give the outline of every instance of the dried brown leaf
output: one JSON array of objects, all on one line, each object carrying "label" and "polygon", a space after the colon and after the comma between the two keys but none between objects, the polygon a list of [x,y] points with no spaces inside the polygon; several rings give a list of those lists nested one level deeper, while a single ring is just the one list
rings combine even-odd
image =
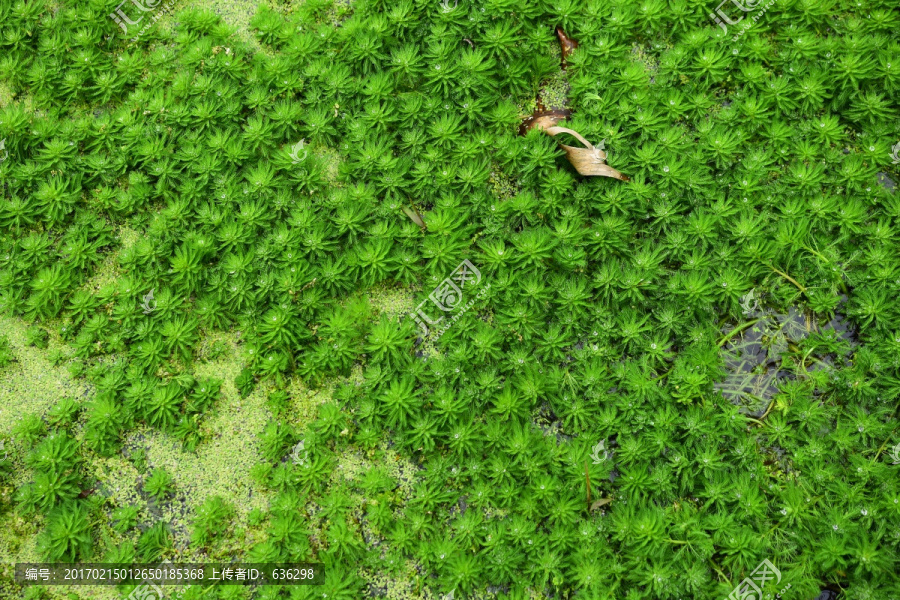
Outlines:
[{"label": "dried brown leaf", "polygon": [[603,498],[596,501],[591,504],[590,511],[592,512],[603,506],[611,503],[613,498]]},{"label": "dried brown leaf", "polygon": [[422,228],[426,229],[427,227],[424,221],[418,213],[406,207],[402,207],[402,209],[409,218],[415,223]]}]

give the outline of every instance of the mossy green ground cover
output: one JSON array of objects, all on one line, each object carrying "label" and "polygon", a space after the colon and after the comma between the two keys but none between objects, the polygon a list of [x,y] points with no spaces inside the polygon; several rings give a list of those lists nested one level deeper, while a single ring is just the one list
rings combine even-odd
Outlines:
[{"label": "mossy green ground cover", "polygon": [[[900,597],[900,304],[900,202],[895,192],[900,136],[900,11],[891,0],[804,2],[718,7],[739,25],[720,27],[707,16],[718,8],[708,1],[433,1],[178,2],[135,41],[127,40],[158,14],[147,3],[120,5],[134,25],[123,31],[110,17],[116,2],[0,1],[0,454],[0,597],[121,598],[131,587],[22,587],[12,581],[11,563],[25,561],[316,561],[329,573],[323,586],[167,589],[185,600],[256,598],[725,598],[766,559],[779,571],[763,592],[810,600],[824,589],[851,599]],[[516,131],[537,103],[574,110],[566,125],[606,148],[609,163],[632,181],[578,177],[550,136]],[[563,72],[556,25],[580,43]],[[467,282],[458,276],[463,259],[480,274]]]}]

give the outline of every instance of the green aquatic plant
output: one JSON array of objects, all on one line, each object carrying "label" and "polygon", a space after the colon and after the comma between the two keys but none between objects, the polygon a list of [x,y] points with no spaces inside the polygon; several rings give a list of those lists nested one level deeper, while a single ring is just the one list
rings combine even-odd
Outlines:
[{"label": "green aquatic plant", "polygon": [[194,383],[190,394],[187,399],[186,411],[191,412],[204,413],[211,408],[219,396],[222,383],[220,379],[208,378]]},{"label": "green aquatic plant", "polygon": [[62,398],[48,410],[46,417],[49,424],[58,427],[71,427],[74,423],[82,407],[80,403],[70,396],[67,396]]},{"label": "green aquatic plant", "polygon": [[163,521],[158,521],[144,531],[138,539],[136,547],[138,553],[144,562],[152,562],[157,560],[171,547],[171,536],[167,523]]},{"label": "green aquatic plant", "polygon": [[162,429],[169,429],[176,423],[178,414],[184,401],[182,388],[173,382],[167,385],[156,384],[153,389],[151,394],[143,399],[141,410],[147,422]]},{"label": "green aquatic plant", "polygon": [[39,539],[40,552],[45,559],[52,562],[74,562],[89,555],[92,547],[92,541],[90,517],[88,511],[81,503],[65,503],[49,512],[48,516],[47,527]]},{"label": "green aquatic plant", "polygon": [[[324,586],[292,586],[291,596],[357,597],[383,593],[380,578],[412,560],[419,571],[418,591],[524,598],[530,595],[691,597],[723,595],[768,555],[799,594],[814,597],[826,581],[854,596],[891,594],[897,558],[889,532],[898,517],[888,456],[898,387],[895,238],[896,196],[879,183],[878,172],[897,179],[891,155],[900,71],[891,5],[795,2],[742,19],[750,27],[736,40],[687,1],[515,3],[491,0],[480,3],[306,3],[289,11],[261,6],[250,25],[265,52],[256,52],[210,11],[186,6],[167,27],[151,27],[131,44],[97,6],[0,3],[0,85],[11,99],[0,110],[0,292],[5,311],[58,333],[70,374],[96,387],[84,401],[62,401],[45,415],[24,415],[14,433],[34,471],[21,505],[47,513],[81,500],[81,449],[60,441],[84,434],[85,450],[112,457],[134,423],[171,432],[191,451],[200,448],[205,418],[233,388],[207,376],[225,363],[241,398],[261,386],[276,417],[262,429],[254,482],[305,499],[286,512],[272,505],[267,541],[254,543],[245,556],[268,560],[322,559],[330,565]],[[537,103],[557,102],[560,88],[572,113],[562,122],[608,153],[608,162],[632,177],[628,183],[578,176],[550,135],[515,130]],[[212,546],[230,499],[209,500],[196,518],[193,545]],[[347,456],[400,470],[395,484],[357,481]],[[477,267],[489,289],[461,287],[462,299],[446,295],[463,258]],[[141,533],[135,552],[146,561],[165,553],[165,523]],[[229,328],[240,332],[239,351],[218,361],[206,342]],[[770,319],[790,313],[795,306],[810,335],[779,335]],[[561,71],[556,25],[578,42]],[[301,386],[335,394],[301,413]],[[414,308],[432,331],[448,327],[438,341],[423,339]],[[750,394],[766,401],[758,413],[731,402]],[[780,553],[787,530],[800,563]],[[760,355],[779,371],[750,372]],[[14,359],[8,343],[0,349],[0,366]],[[832,334],[811,325],[834,319]],[[459,299],[466,313],[442,310]],[[216,548],[241,559],[242,549]]]},{"label": "green aquatic plant", "polygon": [[233,510],[225,500],[217,495],[206,499],[198,509],[192,526],[191,541],[201,546],[207,546],[215,538],[222,539],[221,534],[233,512]]},{"label": "green aquatic plant", "polygon": [[163,469],[157,468],[152,471],[144,482],[144,491],[151,496],[158,500],[162,499],[173,492],[173,480],[171,475]]},{"label": "green aquatic plant", "polygon": [[36,326],[29,328],[26,332],[26,337],[28,345],[37,347],[43,349],[47,349],[48,334],[45,329]]},{"label": "green aquatic plant", "polygon": [[270,462],[274,462],[280,459],[286,455],[290,447],[294,442],[295,436],[291,425],[270,419],[260,437],[261,445],[261,449],[264,457]]},{"label": "green aquatic plant", "polygon": [[4,335],[0,335],[0,368],[6,367],[9,364],[15,360],[15,355],[12,351],[8,338]]},{"label": "green aquatic plant", "polygon": [[118,449],[123,426],[126,421],[126,415],[122,408],[116,404],[114,400],[105,394],[97,397],[89,406],[87,412],[88,416],[85,428],[85,443],[102,455],[110,455]]},{"label": "green aquatic plant", "polygon": [[131,505],[116,508],[110,515],[113,522],[112,526],[118,532],[123,533],[131,529],[138,523],[139,510],[138,506]]}]

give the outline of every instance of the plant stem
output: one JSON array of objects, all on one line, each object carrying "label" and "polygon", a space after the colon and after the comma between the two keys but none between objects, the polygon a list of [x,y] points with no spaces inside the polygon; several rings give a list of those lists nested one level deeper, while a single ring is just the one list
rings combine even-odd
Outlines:
[{"label": "plant stem", "polygon": [[712,560],[710,559],[710,563],[715,571],[721,576],[723,580],[729,584],[727,585],[731,585],[731,580],[726,576],[724,574]]},{"label": "plant stem", "polygon": [[762,422],[763,419],[768,415],[775,403],[775,399],[771,399],[769,404],[765,412],[760,417],[759,421]]},{"label": "plant stem", "polygon": [[760,321],[764,318],[762,317],[757,318],[739,325],[730,332],[723,337],[717,344],[718,347],[722,347],[725,343],[735,335],[740,332]]},{"label": "plant stem", "polygon": [[793,284],[804,294],[806,294],[806,288],[799,283],[785,272],[781,271],[773,266],[769,265],[770,269],[777,273],[785,278]]},{"label": "plant stem", "polygon": [[830,261],[823,255],[819,252],[805,245],[801,247],[816,256],[820,258],[826,263],[830,263]]},{"label": "plant stem", "polygon": [[[893,435],[896,430],[896,426],[891,432],[884,442],[880,447],[873,458],[871,464],[874,464],[887,444],[889,440],[891,435]],[[897,412],[900,408],[900,404],[898,404],[893,413],[889,421],[893,419]]]},{"label": "plant stem", "polygon": [[584,469],[586,481],[587,499],[587,509],[590,513],[591,499],[591,485],[588,470],[587,462],[585,459],[584,464]]}]

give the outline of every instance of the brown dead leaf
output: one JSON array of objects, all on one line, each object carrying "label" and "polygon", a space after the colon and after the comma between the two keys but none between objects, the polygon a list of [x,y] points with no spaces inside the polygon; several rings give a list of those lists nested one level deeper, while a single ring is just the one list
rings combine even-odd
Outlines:
[{"label": "brown dead leaf", "polygon": [[579,148],[559,143],[566,153],[568,159],[580,174],[588,176],[602,176],[615,178],[626,182],[631,180],[605,163],[607,154],[601,149],[595,147],[583,137],[575,131],[564,127],[553,126],[544,129],[550,136],[555,136],[561,133],[568,133],[584,144],[586,148]]},{"label": "brown dead leaf", "polygon": [[556,125],[560,121],[565,119],[572,115],[572,111],[568,109],[557,109],[555,110],[538,110],[531,115],[525,118],[519,128],[520,135],[524,135],[529,130],[534,127],[538,127],[545,130]]},{"label": "brown dead leaf", "polygon": [[591,504],[590,511],[592,512],[603,506],[611,503],[613,499],[609,498],[604,498],[596,501]]},{"label": "brown dead leaf", "polygon": [[[629,178],[606,164],[606,154],[603,149],[597,148],[574,130],[558,126],[559,122],[566,119],[572,115],[572,111],[568,109],[546,110],[539,95],[536,101],[537,107],[534,113],[524,119],[519,128],[520,135],[524,135],[531,129],[536,127],[544,131],[549,135],[555,136],[561,133],[568,133],[580,141],[586,147],[580,148],[559,143],[564,150],[569,161],[581,175],[590,176],[601,176],[614,178],[628,182]],[[557,27],[556,32],[561,44],[562,56],[562,69],[566,68],[566,59],[578,46],[577,42],[565,34],[561,27]]]},{"label": "brown dead leaf", "polygon": [[573,39],[567,36],[561,27],[557,27],[556,32],[560,42],[562,55],[562,68],[565,70],[567,66],[566,60],[574,51],[578,47],[578,43]]},{"label": "brown dead leaf", "polygon": [[402,207],[402,209],[407,216],[415,223],[423,229],[426,229],[427,227],[424,221],[418,213],[406,207]]}]

